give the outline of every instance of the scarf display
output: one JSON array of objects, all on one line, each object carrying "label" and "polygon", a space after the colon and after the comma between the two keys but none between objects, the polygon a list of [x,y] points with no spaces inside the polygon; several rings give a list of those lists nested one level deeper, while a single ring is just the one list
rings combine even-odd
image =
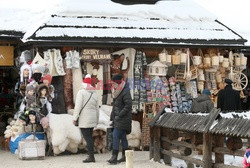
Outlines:
[{"label": "scarf display", "polygon": [[112,85],[113,85],[111,90],[112,94],[112,96],[114,99],[117,98],[124,88],[126,83],[123,81],[119,84],[118,84],[114,82]]}]

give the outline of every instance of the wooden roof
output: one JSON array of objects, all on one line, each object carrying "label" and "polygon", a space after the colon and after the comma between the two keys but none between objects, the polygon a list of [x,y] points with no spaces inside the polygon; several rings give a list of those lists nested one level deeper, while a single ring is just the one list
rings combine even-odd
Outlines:
[{"label": "wooden roof", "polygon": [[163,108],[149,124],[152,128],[154,126],[167,128],[181,130],[181,131],[196,132],[203,133],[220,134],[226,136],[250,137],[250,120],[236,115],[235,114],[233,118],[227,118],[223,117],[220,115],[220,111],[214,108],[209,114],[199,114],[177,113],[166,113]]}]

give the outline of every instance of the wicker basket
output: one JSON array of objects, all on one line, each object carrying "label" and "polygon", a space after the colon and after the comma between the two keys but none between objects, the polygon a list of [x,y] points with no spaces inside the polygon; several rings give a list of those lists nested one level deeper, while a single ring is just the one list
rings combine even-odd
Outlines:
[{"label": "wicker basket", "polygon": [[172,63],[173,65],[177,65],[181,64],[181,55],[172,55]]}]

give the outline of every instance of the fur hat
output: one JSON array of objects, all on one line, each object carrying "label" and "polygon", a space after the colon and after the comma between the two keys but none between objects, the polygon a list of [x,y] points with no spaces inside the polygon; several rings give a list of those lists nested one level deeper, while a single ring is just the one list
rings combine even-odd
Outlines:
[{"label": "fur hat", "polygon": [[231,79],[226,78],[224,81],[226,83],[231,85],[233,82]]},{"label": "fur hat", "polygon": [[42,78],[42,82],[44,80],[48,80],[48,81],[50,85],[52,81],[52,76],[48,74],[43,77]]},{"label": "fur hat", "polygon": [[26,86],[26,95],[28,92],[29,91],[33,90],[35,93],[35,87],[31,84],[30,84]]},{"label": "fur hat", "polygon": [[46,89],[48,92],[48,86],[44,84],[40,84],[37,88],[37,93],[39,94],[42,89]]},{"label": "fur hat", "polygon": [[31,65],[32,71],[33,73],[38,72],[39,72],[43,74],[45,70],[45,67],[42,66],[38,64],[33,64]]},{"label": "fur hat", "polygon": [[26,69],[30,70],[29,71],[29,75],[28,79],[30,79],[32,75],[32,73],[30,65],[29,65],[25,63],[25,64],[22,65],[20,71],[20,82],[23,82],[23,71]]},{"label": "fur hat", "polygon": [[29,62],[32,58],[31,56],[31,52],[28,50],[26,50],[22,52],[20,58],[20,62],[23,63]]},{"label": "fur hat", "polygon": [[205,88],[202,92],[202,94],[211,95],[211,94],[210,90],[206,89]]},{"label": "fur hat", "polygon": [[83,82],[83,83],[92,84],[91,75],[89,74],[87,74],[84,79]]}]

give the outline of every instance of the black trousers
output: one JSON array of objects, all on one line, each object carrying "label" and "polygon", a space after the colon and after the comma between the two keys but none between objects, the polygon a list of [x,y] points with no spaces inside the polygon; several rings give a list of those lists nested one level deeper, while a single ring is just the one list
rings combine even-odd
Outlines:
[{"label": "black trousers", "polygon": [[81,131],[85,140],[87,144],[88,154],[90,156],[94,156],[94,143],[92,135],[93,131],[93,128],[81,128]]}]

